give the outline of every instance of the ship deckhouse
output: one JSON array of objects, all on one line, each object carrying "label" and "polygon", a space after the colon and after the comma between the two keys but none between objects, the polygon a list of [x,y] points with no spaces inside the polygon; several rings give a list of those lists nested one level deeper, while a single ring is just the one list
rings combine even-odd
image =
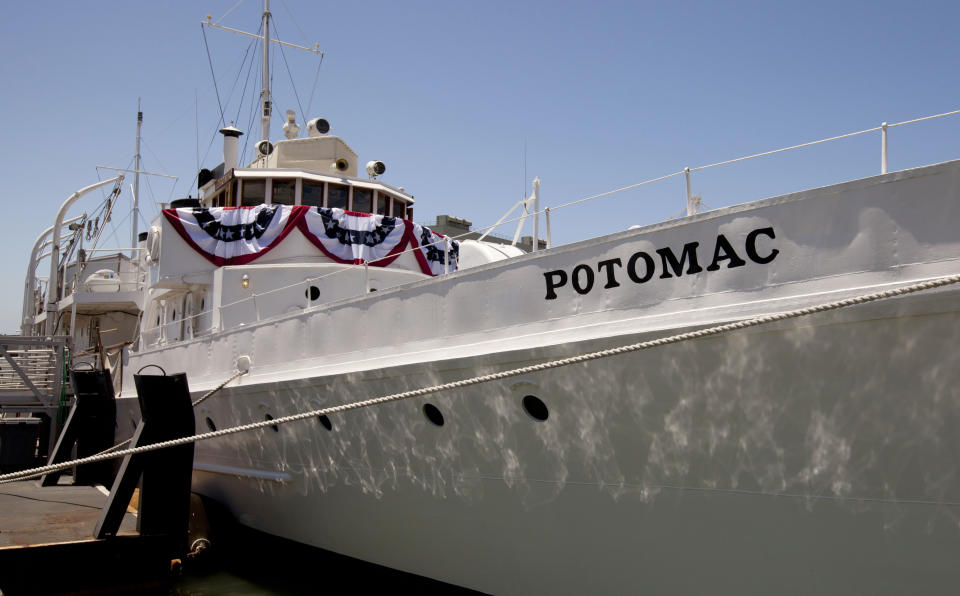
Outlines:
[{"label": "ship deckhouse", "polygon": [[[367,179],[358,178],[358,154],[339,137],[326,134],[330,126],[320,118],[308,123],[309,138],[257,142],[258,157],[246,167],[237,167],[237,145],[242,132],[230,126],[219,131],[224,135],[224,162],[212,170],[201,170],[198,180],[200,198],[177,200],[157,218],[144,238],[147,294],[140,345],[149,348],[244,326],[324,304],[366,296],[373,292],[457,271],[461,256],[472,266],[521,254],[519,249],[490,251],[485,243],[469,240],[458,242],[413,221],[413,195],[375,179],[386,171],[383,162],[373,161],[366,163]],[[288,114],[288,137],[294,137],[298,128]]]},{"label": "ship deckhouse", "polygon": [[[201,203],[207,207],[238,207],[265,204],[337,208],[349,211],[396,217],[412,220],[414,199],[402,189],[392,187],[375,179],[375,172],[366,180],[357,177],[358,154],[340,137],[323,135],[278,141],[269,154],[260,156],[246,168],[235,168],[237,130],[229,127],[222,130],[225,139],[224,162],[215,169],[201,171],[200,180]],[[381,162],[370,162],[368,170],[382,173],[385,168]]]}]

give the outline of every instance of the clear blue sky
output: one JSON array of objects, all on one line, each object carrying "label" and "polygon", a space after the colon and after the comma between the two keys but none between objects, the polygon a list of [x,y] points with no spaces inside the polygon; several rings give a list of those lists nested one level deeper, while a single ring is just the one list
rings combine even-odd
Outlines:
[{"label": "clear blue sky", "polygon": [[[281,38],[325,50],[316,94],[310,99],[317,61],[309,54],[285,51],[304,110],[312,102],[309,117],[324,116],[365,161],[378,158],[388,165],[384,180],[415,194],[418,222],[446,212],[490,225],[523,195],[534,175],[541,177],[543,205],[558,204],[699,165],[960,108],[958,5],[952,2],[682,2],[346,2],[271,1]],[[144,103],[144,169],[180,176],[177,185],[157,178],[142,187],[145,216],[157,214],[156,203],[195,193],[198,119],[201,168],[221,162],[218,112],[199,23],[208,12],[216,22],[236,4],[234,0],[195,2],[40,2],[6,4],[0,28],[0,75],[5,138],[0,148],[0,173],[4,181],[6,254],[0,267],[10,289],[0,296],[0,332],[15,332],[19,324],[23,280],[30,247],[71,192],[98,180],[97,164],[128,168],[134,152],[137,97]],[[864,137],[694,174],[694,191],[712,208],[879,173],[879,132]],[[564,243],[670,217],[685,205],[682,177],[554,214],[554,242]],[[896,170],[960,157],[960,115],[891,131],[890,168]],[[255,69],[241,110],[238,89],[226,102],[249,40],[209,29],[206,34],[226,111],[251,138],[249,105],[260,84]],[[279,139],[284,109],[300,110],[280,55],[275,49],[273,138]],[[246,0],[221,23],[255,32],[263,4]],[[107,246],[127,246],[129,233],[124,227]],[[93,210],[102,197],[97,193],[72,211]],[[120,224],[131,194],[126,189],[116,222]]]}]

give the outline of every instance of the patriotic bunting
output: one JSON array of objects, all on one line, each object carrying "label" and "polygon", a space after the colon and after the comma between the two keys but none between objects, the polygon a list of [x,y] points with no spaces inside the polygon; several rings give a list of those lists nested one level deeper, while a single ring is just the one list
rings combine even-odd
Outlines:
[{"label": "patriotic bunting", "polygon": [[457,270],[459,255],[459,242],[449,239],[445,236],[437,233],[426,227],[412,222],[408,222],[411,228],[413,239],[412,243],[415,249],[415,254],[423,272],[433,276],[439,275],[445,272],[444,264],[445,258],[445,239],[449,246],[447,250],[450,263],[446,271],[451,272]]},{"label": "patriotic bunting", "polygon": [[405,220],[393,217],[351,212],[336,208],[317,208],[307,208],[299,224],[302,233],[327,256],[340,263],[361,264],[367,262],[374,266],[384,267],[392,263],[408,244]]},{"label": "patriotic bunting", "polygon": [[[368,263],[373,266],[386,267],[408,248],[412,248],[422,273],[433,276],[444,273],[445,250],[444,241],[446,237],[418,224],[399,218],[318,207],[275,205],[261,205],[252,207],[190,208],[166,209],[162,213],[188,244],[216,266],[247,264],[265,254],[280,243],[295,227],[325,255],[339,263],[356,264]],[[449,272],[457,270],[460,243],[449,239]]]},{"label": "patriotic bunting", "polygon": [[193,207],[163,210],[164,215],[189,245],[216,266],[247,264],[269,251],[291,232],[302,213],[304,208],[278,205],[261,205],[253,207],[241,207],[205,208]]}]

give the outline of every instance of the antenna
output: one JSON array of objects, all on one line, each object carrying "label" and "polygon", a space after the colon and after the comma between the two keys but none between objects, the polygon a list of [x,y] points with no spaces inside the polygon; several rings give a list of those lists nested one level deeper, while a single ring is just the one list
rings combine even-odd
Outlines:
[{"label": "antenna", "polygon": [[262,109],[261,126],[261,140],[269,142],[271,110],[269,88],[270,84],[269,61],[269,44],[270,40],[269,27],[270,12],[269,11],[269,0],[264,0],[264,11],[262,16],[264,33],[263,38],[262,63],[262,75],[261,104]]},{"label": "antenna", "polygon": [[[141,138],[141,131],[143,120],[143,113],[141,107],[141,98],[138,97],[137,131],[136,142],[135,167],[135,174],[133,192],[133,208],[132,213],[133,219],[131,233],[131,247],[137,247],[138,237],[139,209],[139,185],[141,165],[141,154],[140,150]],[[136,254],[132,251],[131,258],[135,258]]]},{"label": "antenna", "polygon": [[322,57],[323,53],[318,48],[320,44],[316,44],[314,48],[310,48],[270,38],[269,23],[271,14],[269,8],[269,0],[264,0],[264,11],[262,16],[264,35],[257,35],[217,24],[212,22],[212,17],[208,14],[205,20],[201,21],[201,25],[223,30],[263,41],[262,66],[261,113],[261,140],[269,142],[269,130],[271,114],[269,59],[269,47],[271,43],[309,52]]}]

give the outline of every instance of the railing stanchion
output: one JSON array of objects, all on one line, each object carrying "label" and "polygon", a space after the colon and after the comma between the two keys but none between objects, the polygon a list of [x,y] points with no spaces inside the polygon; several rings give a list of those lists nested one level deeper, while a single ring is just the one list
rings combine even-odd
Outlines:
[{"label": "railing stanchion", "polygon": [[546,237],[546,247],[547,249],[551,248],[551,237],[550,214],[550,207],[546,207],[544,210],[545,215]]},{"label": "railing stanchion", "polygon": [[882,139],[881,162],[881,174],[885,174],[888,173],[888,123],[884,121],[881,125]]},{"label": "railing stanchion", "polygon": [[449,273],[449,249],[450,251],[449,237],[444,236],[443,240],[444,258],[444,274]]}]

